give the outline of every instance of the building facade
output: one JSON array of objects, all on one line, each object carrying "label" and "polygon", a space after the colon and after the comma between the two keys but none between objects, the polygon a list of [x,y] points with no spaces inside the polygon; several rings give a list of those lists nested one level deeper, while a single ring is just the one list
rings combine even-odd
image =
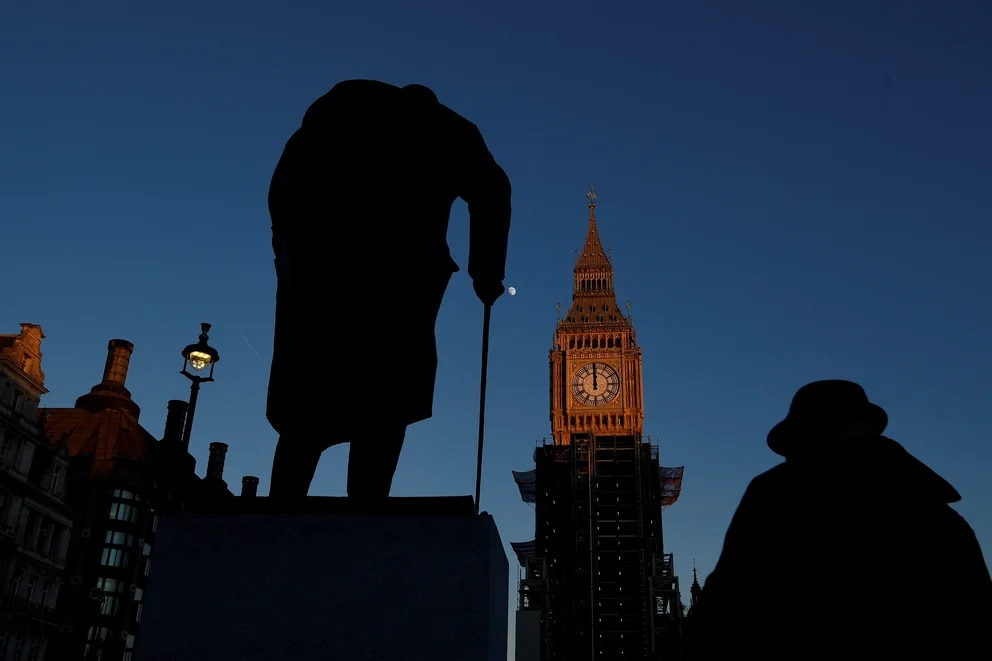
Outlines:
[{"label": "building facade", "polygon": [[21,333],[0,335],[0,578],[0,661],[40,661],[59,658],[54,652],[54,643],[60,631],[55,608],[64,582],[67,556],[74,519],[65,502],[69,463],[66,447],[58,445],[51,447],[44,436],[36,414],[42,396],[47,393],[41,366],[41,342],[44,337],[40,325],[21,324]]},{"label": "building facade", "polygon": [[679,659],[681,606],[672,554],[664,553],[662,509],[677,499],[683,470],[661,468],[658,449],[643,435],[644,405],[641,350],[630,317],[617,304],[612,263],[601,242],[596,222],[596,196],[590,189],[588,232],[574,269],[572,302],[565,317],[559,319],[549,356],[551,442],[540,445],[534,453],[535,469],[514,474],[524,500],[536,505],[535,541],[513,545],[523,568],[519,592],[518,637],[537,639],[539,650],[518,649],[518,658],[538,658],[544,661],[578,661],[606,659]]},{"label": "building facade", "polygon": [[58,605],[63,626],[56,644],[59,660],[133,661],[140,634],[145,593],[152,568],[156,532],[160,513],[199,504],[205,498],[233,498],[222,476],[226,444],[212,443],[207,479],[195,476],[195,461],[182,440],[188,405],[182,400],[169,401],[164,437],[157,439],[139,423],[140,409],[125,385],[134,345],[126,340],[110,340],[102,380],[68,408],[43,408],[44,433],[51,447],[65,447],[72,468],[66,498],[78,514],[78,523],[70,540],[66,571],[67,580]]}]

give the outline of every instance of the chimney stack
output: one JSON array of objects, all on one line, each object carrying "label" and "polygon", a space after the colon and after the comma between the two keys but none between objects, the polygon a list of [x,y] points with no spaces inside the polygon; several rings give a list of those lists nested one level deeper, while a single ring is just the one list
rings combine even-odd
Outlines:
[{"label": "chimney stack", "polygon": [[243,476],[242,481],[242,485],[241,498],[255,498],[257,494],[257,487],[259,482],[259,478],[254,476]]},{"label": "chimney stack", "polygon": [[108,384],[117,385],[123,387],[126,380],[130,358],[134,348],[133,343],[120,339],[111,339],[108,345],[108,354],[103,376],[103,383]]},{"label": "chimney stack", "polygon": [[124,339],[111,339],[108,344],[108,351],[102,381],[91,388],[89,393],[77,398],[75,407],[90,411],[99,412],[109,409],[126,413],[137,420],[141,409],[131,398],[131,394],[125,386],[129,363],[135,345]]},{"label": "chimney stack", "polygon": [[167,415],[164,432],[162,440],[166,443],[178,446],[181,442],[184,424],[188,408],[187,402],[180,400],[169,400],[167,407]]},{"label": "chimney stack", "polygon": [[206,472],[206,477],[223,481],[223,475],[225,456],[228,449],[228,444],[219,442],[214,442],[209,444],[209,454]]}]

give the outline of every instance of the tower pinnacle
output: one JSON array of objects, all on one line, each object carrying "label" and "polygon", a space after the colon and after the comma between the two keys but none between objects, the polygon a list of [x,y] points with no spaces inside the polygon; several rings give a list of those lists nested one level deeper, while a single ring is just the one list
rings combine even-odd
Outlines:
[{"label": "tower pinnacle", "polygon": [[586,196],[589,200],[589,225],[585,243],[576,263],[576,268],[612,269],[609,258],[603,247],[597,230],[595,212],[597,196],[592,185]]}]

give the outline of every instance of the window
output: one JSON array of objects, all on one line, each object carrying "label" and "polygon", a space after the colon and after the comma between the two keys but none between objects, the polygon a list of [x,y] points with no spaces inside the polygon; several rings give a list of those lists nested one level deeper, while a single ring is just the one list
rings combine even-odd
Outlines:
[{"label": "window", "polygon": [[112,491],[112,496],[119,499],[133,501],[139,501],[142,499],[136,494],[128,490],[116,489]]},{"label": "window", "polygon": [[18,595],[20,584],[23,574],[23,572],[19,571],[12,576],[11,581],[9,587],[9,593],[11,596],[16,598]]},{"label": "window", "polygon": [[123,549],[115,547],[107,547],[103,549],[101,560],[101,565],[113,567],[127,568],[129,563],[129,553]]},{"label": "window", "polygon": [[18,660],[21,656],[25,641],[25,633],[24,629],[18,629],[15,639],[15,644],[13,658]]},{"label": "window", "polygon": [[123,591],[124,583],[118,579],[103,577],[97,578],[96,587],[100,589],[105,593],[118,593]]},{"label": "window", "polygon": [[133,542],[133,536],[124,532],[108,530],[106,534],[105,543],[107,544],[123,546],[131,546]]},{"label": "window", "polygon": [[61,489],[64,476],[64,467],[60,464],[56,464],[52,470],[51,480],[49,488],[50,492],[57,495],[61,493]]},{"label": "window", "polygon": [[34,549],[39,555],[48,555],[49,547],[54,529],[54,522],[44,518],[39,524],[38,533],[35,544]]},{"label": "window", "polygon": [[[102,641],[106,641],[110,636],[110,630],[106,627],[90,627],[87,632],[87,641],[89,641],[84,650],[84,658],[88,659],[93,658],[98,661],[102,657],[103,649]],[[95,654],[91,655],[91,648],[96,647]]]},{"label": "window", "polygon": [[104,599],[100,609],[101,614],[112,615],[116,615],[118,611],[120,600],[120,595],[124,590],[126,584],[122,581],[111,578],[99,577],[96,582],[96,588],[102,590],[104,595]]},{"label": "window", "polygon": [[110,507],[109,518],[114,520],[130,522],[135,522],[137,519],[138,512],[136,507],[127,503],[113,502]]},{"label": "window", "polygon": [[11,492],[6,489],[0,489],[0,524],[6,524],[6,517],[11,500]]},{"label": "window", "polygon": [[34,547],[38,535],[39,515],[35,510],[28,508],[28,513],[25,522],[23,544],[30,549]]},{"label": "window", "polygon": [[102,602],[100,605],[99,614],[113,616],[118,613],[120,598],[116,595],[105,594]]}]

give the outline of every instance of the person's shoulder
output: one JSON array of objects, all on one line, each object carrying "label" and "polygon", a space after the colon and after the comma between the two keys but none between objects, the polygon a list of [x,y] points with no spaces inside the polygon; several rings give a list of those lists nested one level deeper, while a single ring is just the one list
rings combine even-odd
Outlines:
[{"label": "person's shoulder", "polygon": [[759,498],[765,495],[785,492],[796,493],[802,493],[808,488],[817,488],[815,484],[822,482],[822,477],[817,470],[811,470],[811,467],[786,461],[778,464],[752,478],[746,489],[745,494],[748,498]]},{"label": "person's shoulder", "polygon": [[790,479],[795,472],[795,467],[786,462],[782,462],[763,472],[758,474],[751,480],[750,485],[755,486],[759,488],[775,484]]}]

